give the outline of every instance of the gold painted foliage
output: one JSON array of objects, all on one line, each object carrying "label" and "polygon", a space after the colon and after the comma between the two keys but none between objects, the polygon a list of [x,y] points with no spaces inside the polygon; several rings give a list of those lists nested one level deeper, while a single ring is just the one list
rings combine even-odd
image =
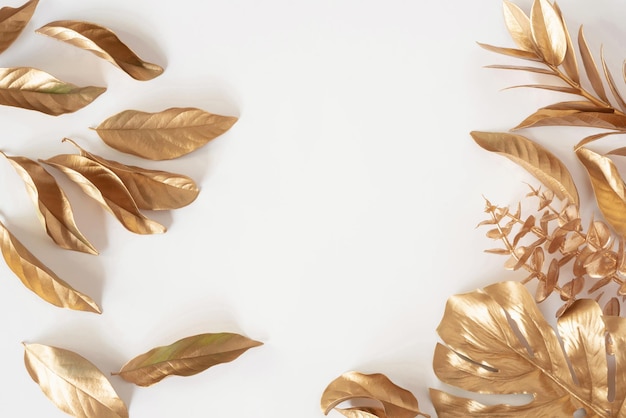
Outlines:
[{"label": "gold painted foliage", "polygon": [[30,20],[38,4],[38,0],[29,0],[21,6],[17,8],[7,7],[0,8],[0,53],[4,52],[17,38]]},{"label": "gold painted foliage", "polygon": [[587,417],[623,417],[626,413],[626,318],[604,315],[596,302],[586,299],[576,301],[557,320],[559,338],[542,315],[532,297],[522,285],[516,282],[501,282],[470,293],[453,296],[448,300],[443,318],[437,330],[443,342],[436,345],[433,363],[435,373],[442,382],[470,392],[485,394],[530,394],[533,400],[521,405],[487,404],[431,388],[431,399],[440,418],[477,416],[492,417],[514,416],[551,417],[572,416],[576,410],[583,409]]}]

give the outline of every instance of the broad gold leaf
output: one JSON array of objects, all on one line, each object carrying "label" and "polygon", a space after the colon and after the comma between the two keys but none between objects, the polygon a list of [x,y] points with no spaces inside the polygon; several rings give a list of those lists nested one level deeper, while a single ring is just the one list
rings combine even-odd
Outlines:
[{"label": "broad gold leaf", "polygon": [[175,375],[182,376],[190,376],[201,372],[215,365],[233,361],[250,348],[262,345],[262,343],[234,333],[219,333],[215,334],[201,334],[181,339],[168,346],[158,347],[136,357],[125,364],[117,374],[126,380],[140,386],[150,386],[169,376]]},{"label": "broad gold leaf", "polygon": [[80,355],[65,349],[39,344],[25,344],[24,360],[26,369],[31,377],[55,406],[74,417],[79,418],[129,418],[127,408],[103,373],[93,364]]},{"label": "broad gold leaf", "polygon": [[95,130],[106,144],[120,151],[153,160],[173,159],[189,153],[201,147],[211,140],[229,130],[238,119],[234,117],[217,115],[195,108],[171,108],[160,112],[150,113],[133,110],[124,111],[109,118],[100,124]]},{"label": "broad gold leaf", "polygon": [[519,48],[525,51],[535,52],[535,44],[534,44],[531,32],[530,20],[520,8],[512,2],[505,0],[503,3],[503,8],[505,23],[508,30],[512,38]]},{"label": "broad gold leaf", "polygon": [[582,60],[585,71],[593,89],[601,100],[602,99],[606,103],[609,103],[598,68],[592,55],[584,35],[583,27],[581,25],[578,35],[578,42]]},{"label": "broad gold leaf", "polygon": [[554,155],[538,144],[522,136],[508,133],[494,133],[473,131],[471,135],[477,144],[488,151],[495,152],[510,159],[528,171],[546,186],[555,193],[560,200],[568,199],[572,204],[579,205],[578,193],[571,175],[563,163]]},{"label": "broad gold leaf", "polygon": [[135,79],[144,81],[152,79],[162,74],[163,68],[155,64],[146,62],[141,59],[109,29],[90,22],[63,20],[52,22],[40,28],[36,32],[65,42],[90,52],[108,61],[121,69]]},{"label": "broad gold leaf", "polygon": [[30,0],[18,8],[4,7],[0,10],[0,53],[4,52],[17,38],[30,20],[38,4],[38,0]]},{"label": "broad gold leaf", "polygon": [[25,157],[12,157],[0,152],[4,156],[8,159],[25,183],[28,193],[35,204],[39,218],[46,231],[56,244],[63,248],[93,254],[98,253],[91,243],[82,235],[75,223],[71,206],[65,194],[58,185],[54,177],[47,172],[40,164]]},{"label": "broad gold leaf", "polygon": [[626,318],[604,317],[596,301],[585,299],[574,301],[558,320],[558,329],[563,345],[563,349],[555,332],[541,314],[535,302],[524,286],[516,282],[502,282],[470,293],[454,296],[448,300],[443,318],[437,330],[444,343],[437,345],[433,362],[435,374],[445,383],[473,392],[485,394],[532,394],[531,402],[516,406],[504,404],[486,405],[474,400],[431,389],[431,398],[440,418],[451,417],[482,416],[502,417],[506,416],[557,417],[572,416],[576,410],[583,409],[588,417],[622,417],[626,412],[626,389],[617,385],[614,396],[610,396],[606,334],[610,334],[615,354],[616,375],[623,376],[626,365]]},{"label": "broad gold leaf", "polygon": [[105,92],[107,88],[93,87],[78,87],[72,84],[60,81],[49,74],[37,69],[26,67],[18,67],[16,68],[0,68],[0,105],[4,105],[33,110],[52,115],[57,115],[74,112],[88,105],[100,95]]},{"label": "broad gold leaf", "polygon": [[[357,418],[374,416],[380,418],[413,418],[419,415],[425,417],[429,416],[419,411],[418,401],[412,393],[396,385],[383,374],[364,374],[354,371],[343,374],[331,382],[322,394],[321,403],[321,408],[326,416],[333,409],[339,410],[344,416]],[[356,408],[361,411],[361,416],[354,410],[347,415],[344,410],[336,408],[341,403],[356,399],[367,399],[380,402],[383,408]]]},{"label": "broad gold leaf", "polygon": [[56,306],[70,309],[97,313],[101,313],[100,309],[92,299],[71,287],[68,283],[62,280],[24,247],[20,241],[8,231],[6,227],[0,221],[0,249],[7,265],[26,287],[48,302]]},{"label": "broad gold leaf", "polygon": [[123,226],[130,231],[139,234],[147,234],[164,233],[167,229],[162,225],[144,216],[139,210],[132,197],[123,183],[114,172],[95,161],[80,155],[58,155],[46,160],[40,160],[58,169],[64,173],[88,195],[99,203],[120,221]]},{"label": "broad gold leaf", "polygon": [[626,205],[626,186],[613,162],[607,157],[603,156],[585,148],[582,147],[576,150],[576,154],[587,170],[595,195],[597,204],[605,219],[613,228],[616,232],[623,236],[626,235]]},{"label": "broad gold leaf", "polygon": [[542,108],[537,111],[528,117],[513,129],[516,130],[530,127],[551,126],[569,126],[592,127],[607,129],[622,129],[626,128],[626,116],[617,113],[580,111],[573,109],[556,109]]},{"label": "broad gold leaf", "polygon": [[567,49],[567,40],[564,28],[560,17],[550,2],[546,0],[535,0],[532,6],[530,18],[532,37],[539,53],[547,63],[553,66],[558,66],[563,62]]},{"label": "broad gold leaf", "polygon": [[68,141],[78,148],[82,156],[86,157],[106,167],[116,174],[124,184],[133,198],[139,209],[154,210],[167,210],[181,208],[193,202],[199,194],[199,190],[195,182],[190,178],[184,175],[155,170],[151,170],[134,166],[129,166],[91,154],[80,147],[72,140],[65,137],[64,141]]}]

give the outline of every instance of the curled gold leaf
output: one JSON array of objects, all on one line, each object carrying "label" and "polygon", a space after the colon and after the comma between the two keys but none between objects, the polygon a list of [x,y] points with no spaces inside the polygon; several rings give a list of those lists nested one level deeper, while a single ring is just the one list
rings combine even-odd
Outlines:
[{"label": "curled gold leaf", "polygon": [[567,41],[565,31],[561,19],[552,5],[546,0],[535,0],[532,5],[530,21],[532,37],[537,48],[540,54],[548,64],[555,66],[560,65],[564,60],[567,49]]},{"label": "curled gold leaf", "polygon": [[37,209],[38,216],[46,231],[56,244],[63,248],[93,254],[98,253],[91,243],[82,235],[75,223],[71,206],[64,192],[58,185],[55,179],[38,163],[25,157],[9,156],[0,151],[8,160],[26,184],[26,188]]},{"label": "curled gold leaf", "polygon": [[568,199],[570,203],[578,206],[579,202],[578,192],[570,173],[562,162],[550,152],[538,144],[522,136],[508,133],[495,133],[472,131],[471,135],[477,144],[486,150],[500,154],[510,159],[528,171],[557,195],[560,200]]},{"label": "curled gold leaf", "polygon": [[60,170],[82,189],[84,193],[95,200],[119,220],[122,225],[131,232],[142,234],[164,233],[167,229],[162,225],[144,216],[139,210],[132,197],[120,179],[114,172],[95,161],[81,155],[58,155],[49,159],[41,161]]},{"label": "curled gold leaf", "polygon": [[15,68],[0,68],[0,104],[10,106],[33,110],[52,115],[57,115],[74,112],[88,105],[100,95],[105,92],[106,88],[95,87],[91,86],[85,87],[78,87],[72,84],[60,81],[49,74],[35,68],[23,67]]},{"label": "curled gold leaf", "polygon": [[4,7],[0,10],[0,53],[4,52],[17,38],[30,20],[38,4],[38,0],[30,0],[18,8]]},{"label": "curled gold leaf", "polygon": [[69,20],[62,20],[49,23],[40,28],[36,32],[65,42],[91,52],[99,57],[108,61],[121,69],[135,79],[143,81],[152,79],[162,74],[163,68],[155,64],[146,62],[141,59],[109,29],[93,23]]},{"label": "curled gold leaf", "polygon": [[119,397],[106,377],[96,366],[83,357],[69,350],[40,344],[25,344],[24,360],[26,369],[31,377],[55,406],[76,418],[128,418],[128,411],[126,405]]},{"label": "curled gold leaf", "polygon": [[29,251],[8,230],[0,221],[0,242],[2,254],[8,266],[27,288],[46,301],[56,306],[70,309],[97,313],[101,313],[100,309],[91,298],[74,289],[48,268]]},{"label": "curled gold leaf", "polygon": [[512,38],[519,48],[524,51],[535,52],[535,46],[532,37],[530,24],[530,20],[522,10],[515,4],[506,0],[503,3],[503,9],[506,26]]},{"label": "curled gold leaf", "polygon": [[[321,402],[321,408],[325,415],[342,403],[346,401],[357,399],[368,399],[380,402],[383,407],[383,411],[379,408],[373,409],[367,408],[364,412],[380,418],[388,417],[401,418],[413,418],[419,415],[425,417],[429,416],[419,411],[418,401],[412,393],[396,385],[383,374],[364,374],[354,371],[343,374],[329,384],[322,395]],[[351,417],[371,416],[369,415],[345,415]]]},{"label": "curled gold leaf", "polygon": [[173,159],[189,153],[229,130],[237,120],[237,117],[224,116],[213,114],[197,108],[172,108],[156,113],[150,113],[133,110],[127,110],[110,117],[99,125],[95,130],[106,144],[120,151],[153,160]]},{"label": "curled gold leaf", "polygon": [[181,339],[168,346],[158,347],[138,356],[126,363],[118,373],[112,373],[120,376],[126,380],[140,386],[150,386],[169,376],[175,375],[182,376],[190,376],[201,372],[215,365],[233,361],[250,348],[262,345],[262,343],[234,333],[219,333],[215,334],[201,334]]},{"label": "curled gold leaf", "polygon": [[117,175],[127,188],[139,209],[154,210],[167,210],[181,208],[193,202],[199,194],[199,190],[195,182],[190,178],[184,175],[155,170],[151,170],[134,166],[128,166],[87,152],[70,139],[66,138],[62,141],[68,141],[78,148],[82,156],[86,157],[106,167]]}]

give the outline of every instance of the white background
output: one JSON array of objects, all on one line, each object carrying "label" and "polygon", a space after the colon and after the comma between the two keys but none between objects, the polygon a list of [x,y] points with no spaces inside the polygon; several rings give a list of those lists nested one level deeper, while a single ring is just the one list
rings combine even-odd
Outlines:
[{"label": "white background", "polygon": [[[187,174],[197,181],[202,193],[189,207],[167,213],[146,213],[169,228],[162,236],[138,236],[126,231],[116,220],[55,172],[72,202],[79,227],[101,252],[97,257],[58,249],[43,231],[21,180],[7,162],[0,161],[0,218],[31,251],[73,286],[95,298],[105,311],[100,315],[56,309],[25,289],[4,264],[0,265],[0,415],[62,417],[24,370],[22,341],[64,347],[89,359],[107,374],[146,350],[197,333],[231,331],[265,342],[234,361],[189,378],[171,377],[150,388],[137,388],[115,376],[110,379],[134,418],[184,418],[318,417],[320,395],[328,383],[345,371],[380,372],[416,395],[424,412],[435,413],[428,399],[428,387],[443,387],[432,373],[432,353],[438,338],[436,332],[448,296],[521,275],[503,270],[503,259],[482,252],[493,245],[476,226],[483,219],[484,195],[495,203],[514,206],[528,190],[524,182],[538,183],[508,160],[481,150],[469,137],[470,130],[506,131],[539,107],[564,99],[558,93],[520,89],[499,91],[511,85],[546,81],[535,75],[484,69],[483,65],[515,62],[477,47],[476,41],[512,47],[503,22],[500,1],[333,0],[226,0],[157,2],[145,0],[43,0],[22,36],[0,58],[0,67],[33,66],[74,84],[106,86],[109,90],[91,105],[75,113],[56,117],[10,107],[0,108],[0,148],[7,153],[38,159],[75,151],[60,140],[67,135],[91,152],[122,162]],[[241,118],[229,132],[191,155],[167,162],[144,161],[108,148],[90,128],[119,111],[132,108],[152,112],[186,105]],[[107,26],[143,58],[166,67],[162,77],[141,83],[91,54],[34,33],[35,28],[58,19],[88,20]],[[560,4],[573,34],[582,22],[596,57],[602,42],[609,65],[618,76],[624,49],[626,7],[619,1],[563,0]],[[586,178],[570,149],[584,135],[583,130],[541,128],[520,132],[556,153],[571,168],[589,218],[594,208]],[[528,12],[530,0],[518,3]]]}]

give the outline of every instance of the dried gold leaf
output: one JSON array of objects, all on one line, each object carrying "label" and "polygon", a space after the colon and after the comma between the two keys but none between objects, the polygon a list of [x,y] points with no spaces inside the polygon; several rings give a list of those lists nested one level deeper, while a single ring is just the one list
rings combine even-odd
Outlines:
[{"label": "dried gold leaf", "polygon": [[92,299],[78,291],[62,280],[31,253],[8,230],[0,221],[0,242],[2,254],[8,266],[26,287],[48,302],[56,306],[70,309],[97,313],[101,313],[100,309]]},{"label": "dried gold leaf", "polygon": [[551,4],[546,0],[535,0],[532,6],[530,20],[532,37],[539,53],[548,64],[555,66],[560,65],[564,60],[567,49],[567,40],[561,19]]},{"label": "dried gold leaf", "polygon": [[103,373],[94,365],[83,357],[71,351],[65,349],[38,344],[24,344],[25,349],[24,360],[26,368],[31,377],[40,387],[44,393],[59,409],[77,418],[129,418],[127,407],[117,394]]},{"label": "dried gold leaf", "polygon": [[[574,150],[575,150],[588,144],[595,141],[611,135],[622,134],[625,132],[616,131],[618,132],[605,132],[597,134],[592,135],[584,138],[575,145]],[[609,155],[613,153],[614,152],[610,152],[606,154]]]},{"label": "dried gold leaf", "polygon": [[575,110],[583,112],[596,112],[613,113],[614,109],[607,107],[600,107],[591,102],[587,101],[568,101],[564,102],[560,102],[549,105],[542,109],[561,110]]},{"label": "dried gold leaf", "polygon": [[550,70],[546,69],[537,67],[527,66],[505,65],[489,65],[484,68],[497,69],[502,69],[513,70],[524,71],[541,74],[548,75],[556,75]]},{"label": "dried gold leaf", "polygon": [[234,117],[217,115],[195,108],[171,108],[157,113],[150,113],[133,110],[124,111],[109,118],[100,124],[95,130],[106,144],[120,151],[153,160],[173,159],[189,153],[201,147],[211,140],[229,130],[238,119]]},{"label": "dried gold leaf", "polygon": [[124,365],[118,374],[126,380],[140,386],[150,386],[169,376],[175,375],[182,376],[190,376],[201,372],[215,365],[232,361],[249,349],[263,344],[234,333],[218,333],[216,334],[202,334],[184,338],[168,346],[158,347],[134,358]]},{"label": "dried gold leaf", "polygon": [[603,112],[591,112],[571,110],[554,110],[546,108],[542,108],[535,112],[520,123],[514,130],[531,127],[550,126],[569,126],[592,127],[608,129],[622,129],[626,128],[626,116],[619,114]]},{"label": "dried gold leaf", "polygon": [[599,72],[584,35],[583,27],[581,25],[578,36],[578,42],[582,60],[585,70],[585,71],[593,89],[596,93],[605,103],[609,103],[603,84],[602,79]]},{"label": "dried gold leaf", "polygon": [[603,309],[603,315],[608,316],[619,316],[620,314],[620,305],[619,300],[615,297],[613,297],[606,303]]},{"label": "dried gold leaf", "polygon": [[419,415],[429,417],[420,412],[417,400],[410,392],[396,385],[383,374],[367,374],[351,371],[344,374],[332,381],[323,392],[321,400],[321,408],[325,415],[338,405],[346,401],[357,399],[368,399],[381,402],[386,416],[397,418],[413,418]]},{"label": "dried gold leaf", "polygon": [[500,47],[482,43],[478,43],[478,45],[487,50],[501,54],[527,60],[542,62],[542,59],[534,52],[532,52],[516,49]]},{"label": "dried gold leaf", "polygon": [[471,135],[478,145],[489,151],[498,153],[510,159],[527,170],[552,191],[562,200],[566,200],[578,206],[579,199],[577,190],[570,173],[560,160],[546,149],[522,136],[506,133],[494,133],[473,131]]},{"label": "dried gold leaf", "polygon": [[601,62],[605,77],[609,85],[610,89],[618,104],[621,110],[624,111],[626,110],[626,103],[619,92],[612,75],[604,58],[603,49],[601,47]]},{"label": "dried gold leaf", "polygon": [[46,160],[40,160],[58,169],[64,173],[88,195],[99,203],[108,211],[115,216],[126,229],[137,234],[147,234],[164,233],[167,229],[162,225],[144,216],[139,210],[132,197],[122,182],[116,174],[102,165],[88,158],[78,155],[58,155]]},{"label": "dried gold leaf", "polygon": [[93,23],[68,20],[54,21],[40,28],[36,32],[70,44],[82,49],[89,51],[101,58],[106,60],[118,67],[135,79],[144,81],[152,79],[162,74],[163,68],[155,64],[146,62],[141,59],[110,30],[106,28]]},{"label": "dried gold leaf", "polygon": [[17,38],[30,20],[38,4],[38,0],[29,0],[19,8],[3,7],[0,11],[0,53],[4,52]]},{"label": "dried gold leaf", "polygon": [[139,209],[154,210],[167,210],[181,208],[193,202],[199,194],[199,190],[195,182],[190,178],[184,175],[155,170],[151,170],[134,166],[128,166],[90,153],[81,148],[72,140],[66,138],[62,141],[68,141],[78,148],[81,155],[94,161],[106,167],[117,175],[127,188]]},{"label": "dried gold leaf", "polygon": [[71,206],[65,194],[59,186],[53,176],[44,170],[42,166],[36,162],[25,157],[11,157],[0,151],[2,155],[6,157],[26,184],[28,193],[36,206],[39,218],[47,233],[60,247],[92,254],[98,253],[91,243],[82,235],[75,223]]},{"label": "dried gold leaf", "polygon": [[[569,307],[557,321],[560,336],[563,342],[563,349],[554,331],[543,317],[535,302],[524,286],[516,282],[505,282],[492,285],[484,289],[450,298],[446,306],[444,316],[437,330],[445,344],[437,344],[433,362],[435,373],[443,382],[468,391],[490,394],[532,394],[531,403],[515,406],[503,404],[487,405],[432,389],[431,398],[439,417],[466,416],[498,416],[559,417],[572,416],[576,410],[583,409],[587,416],[622,417],[626,412],[625,389],[616,390],[614,399],[609,400],[609,388],[606,334],[608,329],[615,345],[615,352],[625,351],[626,333],[626,319],[611,317],[615,323],[609,328],[604,322],[601,309],[595,301],[585,299],[567,303]],[[617,375],[623,374],[626,355],[620,354],[616,364]],[[576,377],[571,375],[569,363]]]},{"label": "dried gold leaf", "polygon": [[553,91],[570,94],[575,94],[575,95],[579,94],[579,90],[575,88],[564,86],[559,86],[539,84],[532,84],[528,85],[521,85],[509,87],[504,90],[519,88],[533,88]]},{"label": "dried gold leaf", "polygon": [[63,82],[40,70],[27,67],[19,67],[15,68],[0,68],[0,105],[4,105],[33,110],[52,115],[57,115],[74,112],[88,105],[100,95],[105,92],[107,88],[93,87],[78,87],[72,84]]},{"label": "dried gold leaf", "polygon": [[576,58],[576,52],[574,49],[570,34],[563,16],[558,4],[554,1],[553,6],[562,23],[566,38],[567,44],[567,49],[565,57],[562,65],[571,80],[578,84],[580,83],[580,79],[578,66]]},{"label": "dried gold leaf", "polygon": [[344,408],[335,408],[335,410],[344,416],[350,418],[388,418],[388,416],[382,408],[365,407],[359,408],[357,407],[342,409]]},{"label": "dried gold leaf", "polygon": [[530,20],[522,10],[515,4],[505,0],[503,3],[503,9],[506,26],[512,38],[520,49],[535,53],[535,45],[532,38],[530,23]]},{"label": "dried gold leaf", "polygon": [[558,280],[560,269],[558,261],[556,259],[552,259],[549,266],[547,276],[546,274],[545,280],[540,281],[538,285],[535,297],[537,302],[541,302],[545,300],[554,290]]}]

